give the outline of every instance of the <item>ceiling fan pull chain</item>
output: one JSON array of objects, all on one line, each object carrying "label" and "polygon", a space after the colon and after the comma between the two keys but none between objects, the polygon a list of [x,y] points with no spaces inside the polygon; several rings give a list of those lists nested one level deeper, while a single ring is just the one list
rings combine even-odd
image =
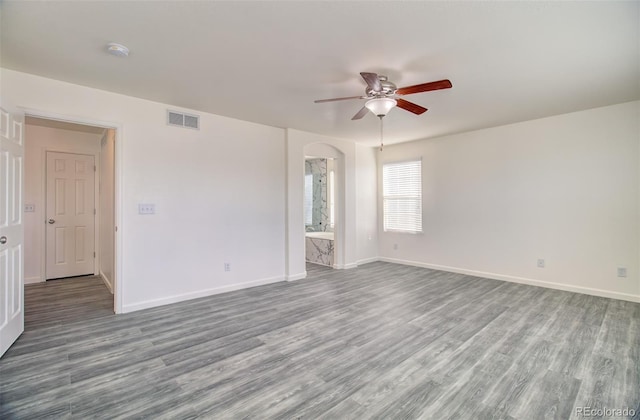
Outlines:
[{"label": "ceiling fan pull chain", "polygon": [[380,151],[384,150],[383,149],[383,115],[379,116],[380,120]]}]

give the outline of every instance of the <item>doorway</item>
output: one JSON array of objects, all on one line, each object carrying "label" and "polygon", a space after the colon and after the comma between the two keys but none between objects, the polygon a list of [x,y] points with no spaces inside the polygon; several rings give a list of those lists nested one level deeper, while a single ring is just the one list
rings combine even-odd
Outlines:
[{"label": "doorway", "polygon": [[333,268],[335,264],[335,239],[334,232],[336,227],[335,210],[335,193],[336,187],[335,178],[335,164],[333,158],[305,156],[305,263],[324,265]]},{"label": "doorway", "polygon": [[[319,224],[315,224],[318,220],[322,222],[324,227],[326,222],[328,232],[316,232],[314,236],[327,237],[332,242],[323,244],[331,247],[328,251],[333,257],[332,261],[326,261],[320,264],[337,269],[351,268],[345,264],[346,258],[345,233],[348,224],[345,217],[346,189],[345,183],[346,179],[346,163],[345,154],[335,146],[324,143],[311,143],[305,145],[302,150],[302,183],[301,194],[306,195],[304,186],[307,180],[307,174],[309,167],[307,163],[309,159],[320,159],[326,162],[326,177],[318,178],[326,181],[326,202],[322,206],[323,215],[319,218],[305,218],[305,210],[301,210],[302,220],[302,243],[304,243],[303,251],[300,256],[300,267],[305,267],[305,273],[302,278],[306,275],[308,242],[310,241],[307,230],[310,221],[313,230],[325,230],[316,228]],[[313,241],[317,242],[324,239],[313,238]]]},{"label": "doorway", "polygon": [[[64,281],[101,283],[111,296],[112,313],[117,311],[115,295],[117,291],[116,264],[115,150],[116,129],[107,127],[27,115],[25,119],[25,172],[24,195],[25,237],[25,284],[28,289],[32,283],[42,284],[53,281]],[[91,296],[78,296],[78,301],[91,301]],[[45,293],[53,288],[33,287]],[[90,294],[95,287],[81,288]],[[64,304],[71,304],[72,300],[66,299]],[[27,300],[24,310],[29,311]]]}]

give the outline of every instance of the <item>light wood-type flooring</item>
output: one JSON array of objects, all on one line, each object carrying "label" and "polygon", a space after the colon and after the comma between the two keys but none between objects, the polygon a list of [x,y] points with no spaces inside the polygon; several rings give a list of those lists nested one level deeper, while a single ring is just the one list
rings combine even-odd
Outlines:
[{"label": "light wood-type flooring", "polygon": [[268,285],[122,315],[112,315],[112,297],[98,278],[70,279],[26,286],[26,331],[0,361],[0,419],[70,418],[231,419],[540,419],[599,418],[582,416],[584,410],[640,410],[640,304],[376,261],[353,270],[333,270],[309,264],[307,279]]}]

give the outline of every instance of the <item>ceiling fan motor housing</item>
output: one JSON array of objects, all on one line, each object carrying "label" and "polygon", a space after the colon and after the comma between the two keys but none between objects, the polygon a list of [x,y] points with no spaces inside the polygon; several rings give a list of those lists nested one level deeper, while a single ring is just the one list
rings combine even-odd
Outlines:
[{"label": "ceiling fan motor housing", "polygon": [[378,78],[380,82],[381,87],[381,91],[376,91],[368,86],[365,90],[366,96],[371,97],[382,97],[394,94],[397,90],[397,86],[393,83],[388,80],[387,76],[379,75]]}]

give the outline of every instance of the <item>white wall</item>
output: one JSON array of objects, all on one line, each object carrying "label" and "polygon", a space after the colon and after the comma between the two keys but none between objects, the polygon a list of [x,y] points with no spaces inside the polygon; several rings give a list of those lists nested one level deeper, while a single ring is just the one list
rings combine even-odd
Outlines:
[{"label": "white wall", "polygon": [[[2,68],[2,101],[28,109],[62,115],[81,121],[101,121],[113,123],[119,128],[116,141],[117,171],[121,193],[119,231],[121,270],[117,277],[122,299],[120,310],[124,312],[284,279],[285,186],[284,130],[194,111],[184,110],[201,115],[201,131],[171,127],[165,124],[167,105],[13,71]],[[151,216],[138,214],[138,203],[156,204],[156,214]],[[224,272],[224,262],[231,263],[231,272]]]},{"label": "white wall", "polygon": [[45,281],[44,252],[45,252],[44,221],[47,216],[45,212],[45,175],[46,151],[53,151],[97,155],[100,151],[100,143],[101,135],[25,124],[25,164],[24,203],[35,205],[35,212],[24,212],[25,240],[25,260],[25,283],[32,283]]},{"label": "white wall", "polygon": [[361,145],[356,145],[356,183],[357,187],[356,208],[356,234],[357,260],[359,264],[370,262],[378,259],[378,226],[377,195],[377,167],[376,148],[372,148]]},{"label": "white wall", "polygon": [[[379,163],[418,158],[423,159],[423,234],[380,233],[380,254],[383,259],[502,279],[633,300],[640,299],[639,259],[640,199],[639,165],[640,151],[640,102],[633,102],[461,134],[385,147],[379,155]],[[628,278],[617,278],[617,266],[627,266]],[[537,258],[545,258],[546,268],[536,268]],[[380,189],[379,210],[381,216],[381,193]]]},{"label": "white wall", "polygon": [[99,273],[113,294],[115,266],[115,257],[114,253],[115,239],[115,175],[114,171],[115,167],[115,130],[107,129],[101,141],[100,156],[100,180],[99,227],[100,250],[99,261]]}]

